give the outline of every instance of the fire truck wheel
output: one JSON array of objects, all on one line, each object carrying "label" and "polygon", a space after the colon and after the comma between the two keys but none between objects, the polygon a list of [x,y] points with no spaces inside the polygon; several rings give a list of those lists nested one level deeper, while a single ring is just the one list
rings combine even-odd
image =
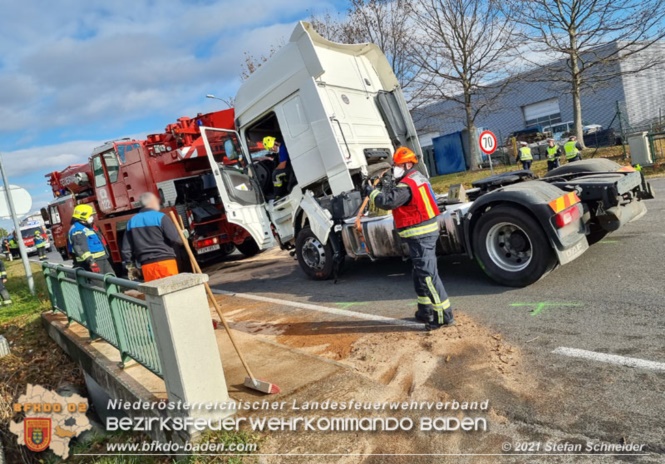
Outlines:
[{"label": "fire truck wheel", "polygon": [[250,257],[256,255],[260,250],[254,239],[248,238],[241,244],[235,246],[245,257]]},{"label": "fire truck wheel", "polygon": [[487,275],[495,281],[503,285],[515,287],[525,287],[539,280],[556,267],[558,261],[554,252],[539,224],[529,214],[514,207],[499,206],[493,208],[478,219],[473,231],[473,249],[476,260]]},{"label": "fire truck wheel", "polygon": [[309,227],[305,227],[299,233],[296,240],[296,253],[299,264],[305,273],[311,278],[315,280],[327,280],[332,276],[334,268],[333,249],[329,240],[324,246]]}]

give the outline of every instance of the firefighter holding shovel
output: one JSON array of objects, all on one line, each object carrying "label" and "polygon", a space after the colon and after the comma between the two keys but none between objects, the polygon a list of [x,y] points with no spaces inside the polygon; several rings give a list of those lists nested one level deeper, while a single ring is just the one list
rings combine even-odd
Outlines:
[{"label": "firefighter holding shovel", "polygon": [[399,147],[393,156],[393,175],[396,183],[395,187],[388,187],[383,190],[368,186],[367,190],[371,202],[380,209],[392,210],[396,228],[400,237],[408,245],[413,266],[413,275],[414,285],[417,296],[418,309],[415,318],[425,323],[428,330],[454,325],[454,319],[449,299],[438,273],[437,265],[436,246],[439,235],[439,228],[437,217],[440,213],[432,188],[427,178],[414,167],[419,162],[414,152],[406,147]]}]

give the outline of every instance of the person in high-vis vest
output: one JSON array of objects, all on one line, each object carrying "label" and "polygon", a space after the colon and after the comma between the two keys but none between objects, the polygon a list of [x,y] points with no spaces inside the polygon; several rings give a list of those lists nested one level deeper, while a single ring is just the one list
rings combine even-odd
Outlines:
[{"label": "person in high-vis vest", "polygon": [[275,137],[267,136],[263,140],[263,147],[267,150],[278,155],[277,165],[272,174],[275,199],[275,201],[291,192],[288,191],[292,173],[289,154],[285,144],[278,141]]},{"label": "person in high-vis vest", "polygon": [[533,160],[533,156],[532,155],[531,150],[526,142],[520,142],[520,147],[518,151],[517,159],[522,165],[522,169],[526,170],[530,170],[531,165]]},{"label": "person in high-vis vest", "polygon": [[92,206],[85,204],[80,204],[75,207],[72,217],[72,224],[68,236],[68,248],[70,253],[74,258],[74,267],[80,267],[88,271],[103,274],[115,274],[109,260],[109,255],[106,246],[106,242],[100,231],[93,225],[95,212]]},{"label": "person in high-vis vest", "polygon": [[566,159],[568,163],[581,160],[581,153],[582,147],[577,141],[576,136],[570,136],[568,141],[564,145],[564,150]]},{"label": "person in high-vis vest", "polygon": [[2,298],[2,304],[7,305],[13,304],[12,303],[11,297],[5,286],[7,279],[7,272],[3,262],[0,260],[0,295]]},{"label": "person in high-vis vest", "polygon": [[428,330],[454,324],[454,319],[450,301],[438,273],[436,250],[436,245],[439,238],[439,228],[437,217],[440,213],[434,193],[427,177],[414,168],[418,161],[414,152],[406,147],[399,147],[393,157],[393,175],[397,186],[384,186],[384,190],[376,189],[368,185],[367,189],[371,203],[379,209],[392,210],[395,226],[400,237],[408,246],[413,266],[413,277],[418,307],[416,318],[425,323]]},{"label": "person in high-vis vest", "polygon": [[16,240],[14,235],[12,235],[9,241],[9,246],[13,257],[18,257],[20,253],[19,248],[19,246]]},{"label": "person in high-vis vest", "polygon": [[41,231],[37,230],[34,234],[34,243],[36,248],[37,248],[39,260],[47,260],[46,254],[46,250],[47,242],[46,238],[42,235]]},{"label": "person in high-vis vest", "polygon": [[556,144],[555,139],[548,139],[548,144],[546,148],[547,152],[547,165],[548,171],[552,170],[559,167],[559,159],[563,154],[560,146]]}]

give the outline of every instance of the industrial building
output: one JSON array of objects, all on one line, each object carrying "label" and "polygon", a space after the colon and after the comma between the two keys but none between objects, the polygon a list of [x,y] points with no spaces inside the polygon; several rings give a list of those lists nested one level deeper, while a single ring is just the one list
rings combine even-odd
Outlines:
[{"label": "industrial building", "polygon": [[[631,56],[620,62],[614,62],[602,70],[595,71],[601,77],[582,93],[583,125],[597,124],[605,128],[628,131],[644,128],[665,118],[665,43],[658,43],[646,50]],[[512,132],[535,127],[544,128],[573,121],[573,105],[568,82],[549,82],[545,80],[549,70],[565,65],[565,61],[557,61],[521,74],[508,84],[492,107],[480,113],[476,121],[476,128],[492,130],[503,144]],[[414,111],[413,115],[422,146],[436,160],[432,175],[453,172],[464,166],[462,150],[468,149],[463,134],[466,123],[463,106],[451,101],[441,101]],[[657,63],[651,67],[638,72],[631,71],[644,68],[643,63]],[[611,43],[604,47],[617,51],[618,43]],[[437,144],[441,147],[437,154]],[[442,151],[446,151],[444,160]]]}]

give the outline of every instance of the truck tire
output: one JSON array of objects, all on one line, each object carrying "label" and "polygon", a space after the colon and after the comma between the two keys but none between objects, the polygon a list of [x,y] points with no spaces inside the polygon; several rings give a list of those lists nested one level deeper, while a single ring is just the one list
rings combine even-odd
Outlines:
[{"label": "truck tire", "polygon": [[235,246],[245,257],[251,257],[259,253],[260,249],[259,247],[253,238],[249,237],[241,244]]},{"label": "truck tire", "polygon": [[311,278],[315,280],[327,280],[332,276],[334,269],[334,254],[330,240],[324,246],[309,227],[304,227],[299,233],[296,239],[296,255],[301,268]]},{"label": "truck tire", "polygon": [[539,224],[528,213],[513,207],[499,206],[493,208],[479,218],[472,232],[473,249],[476,260],[480,266],[489,277],[500,284],[513,287],[525,287],[537,281],[555,268],[558,262],[556,255]]}]

